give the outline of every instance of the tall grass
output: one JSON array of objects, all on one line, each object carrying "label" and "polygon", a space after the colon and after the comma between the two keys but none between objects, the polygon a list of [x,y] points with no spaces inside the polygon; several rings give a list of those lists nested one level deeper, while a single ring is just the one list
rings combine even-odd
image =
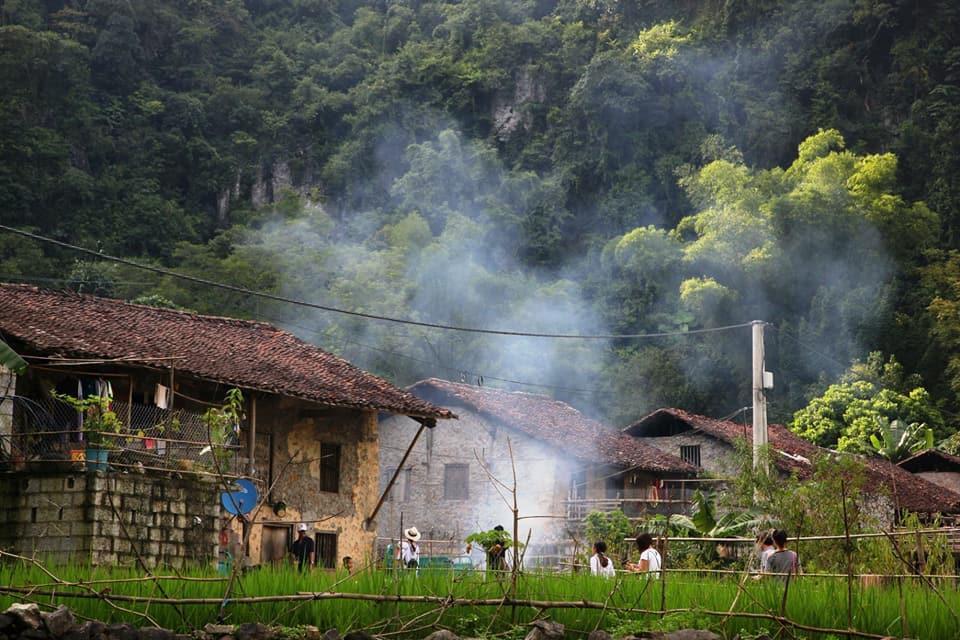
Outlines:
[{"label": "tall grass", "polygon": [[[394,633],[409,625],[399,637],[424,637],[426,626],[436,624],[470,637],[509,631],[513,622],[525,623],[538,613],[530,608],[452,607],[445,609],[432,604],[378,603],[344,600],[227,604],[228,623],[256,621],[290,626],[309,625],[342,630],[367,629]],[[623,632],[691,626],[714,629],[729,638],[742,631],[755,634],[763,630],[776,631],[776,622],[731,617],[727,619],[693,614],[658,615],[626,614],[611,611],[618,608],[660,609],[663,583],[629,575],[617,582],[582,575],[528,573],[519,578],[518,599],[609,602],[610,610],[556,609],[549,612],[551,618],[566,625],[571,632],[588,632],[597,627]],[[500,598],[509,581],[500,582],[479,573],[455,574],[445,571],[398,572],[371,570],[349,577],[326,572],[300,573],[284,567],[264,568],[244,575],[235,590],[234,597],[274,595],[331,589],[354,593],[454,596],[460,598]],[[843,580],[805,577],[791,583],[785,611],[789,618],[803,624],[837,629],[846,627],[846,585]],[[666,583],[666,607],[727,611],[737,594],[737,576],[699,577],[689,574],[671,574]],[[948,609],[928,587],[910,580],[902,584],[910,637],[935,640],[960,637],[960,627]],[[865,632],[900,636],[901,628],[897,585],[858,587],[854,590],[854,627]],[[184,606],[185,621],[172,606],[159,604],[121,603],[124,607],[146,612],[163,626],[183,631],[216,620],[218,606]],[[770,578],[758,581],[748,580],[737,602],[736,611],[779,612],[784,583]],[[68,604],[77,614],[106,621],[142,622],[133,615],[118,611],[100,600],[73,598],[61,587],[55,597],[42,597],[44,604]],[[141,577],[131,568],[66,566],[51,569],[58,577],[69,582]],[[23,586],[51,583],[50,577],[31,564],[11,563],[0,565],[0,585]],[[224,583],[165,580],[162,588],[169,597],[222,598]],[[159,589],[152,581],[93,586],[117,594],[160,597]],[[953,611],[960,611],[960,596],[954,583],[940,583],[940,589]],[[193,568],[181,574],[192,577],[217,577],[210,569]],[[0,607],[22,599],[14,595],[1,595]]]}]

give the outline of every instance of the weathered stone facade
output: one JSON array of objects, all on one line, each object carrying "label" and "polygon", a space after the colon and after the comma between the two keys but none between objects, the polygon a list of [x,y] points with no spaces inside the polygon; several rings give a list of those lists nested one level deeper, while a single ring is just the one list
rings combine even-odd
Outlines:
[{"label": "weathered stone facade", "polygon": [[95,564],[133,564],[139,555],[148,566],[181,566],[188,562],[210,562],[217,557],[217,524],[220,510],[218,486],[211,481],[130,474],[98,473],[13,473],[0,476],[0,510],[5,526],[0,529],[0,546],[25,555],[34,555],[56,562],[89,562]]},{"label": "weathered stone facade", "polygon": [[[607,479],[622,473],[622,469],[604,465],[586,465],[577,458],[578,448],[592,443],[571,442],[568,450],[564,451],[469,411],[458,409],[459,420],[441,424],[423,434],[411,454],[378,518],[378,533],[382,539],[396,539],[400,534],[401,513],[404,527],[416,526],[427,539],[461,541],[472,532],[490,529],[499,524],[512,529],[512,514],[482,466],[507,485],[513,485],[513,476],[508,441],[516,464],[519,516],[527,518],[520,521],[520,538],[526,540],[529,530],[532,551],[570,542],[572,529],[578,528],[578,518],[567,518],[573,513],[581,517],[592,508],[586,502],[582,513],[570,510],[568,502],[572,497],[585,501],[600,501],[610,497]],[[419,425],[408,418],[397,416],[382,421],[380,427],[381,457],[381,487],[385,488],[389,472],[397,467]],[[446,465],[468,465],[468,498],[452,499],[444,494]],[[614,498],[647,498],[654,479],[647,474],[632,471]]]},{"label": "weathered stone facade", "polygon": [[[376,412],[323,408],[293,399],[272,396],[259,401],[256,441],[256,473],[266,489],[277,479],[270,497],[270,504],[281,502],[287,506],[284,514],[279,516],[268,507],[264,508],[250,535],[249,562],[256,565],[265,562],[264,524],[275,529],[288,527],[292,539],[294,526],[301,522],[308,524],[310,534],[335,534],[337,563],[345,556],[350,556],[361,562],[373,553],[376,531],[363,528],[364,520],[371,514],[379,495],[378,486],[379,452]],[[324,443],[340,445],[339,474],[339,492],[321,491],[321,447]]]},{"label": "weathered stone facade", "polygon": [[682,446],[700,446],[700,465],[702,469],[711,475],[719,477],[733,477],[738,471],[733,449],[730,445],[705,434],[692,431],[671,436],[657,437],[643,437],[643,441],[665,452],[680,457]]}]

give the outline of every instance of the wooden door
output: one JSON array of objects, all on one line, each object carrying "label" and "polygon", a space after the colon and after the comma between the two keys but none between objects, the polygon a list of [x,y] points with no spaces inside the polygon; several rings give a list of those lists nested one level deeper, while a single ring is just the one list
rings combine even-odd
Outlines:
[{"label": "wooden door", "polygon": [[288,554],[288,550],[291,536],[291,527],[283,525],[263,525],[261,544],[261,564],[277,564],[284,561]]}]

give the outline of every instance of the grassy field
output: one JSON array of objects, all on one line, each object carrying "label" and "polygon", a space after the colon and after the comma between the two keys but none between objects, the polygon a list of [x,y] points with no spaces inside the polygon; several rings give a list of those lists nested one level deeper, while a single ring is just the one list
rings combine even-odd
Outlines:
[{"label": "grassy field", "polygon": [[[700,577],[689,574],[669,574],[666,589],[666,608],[692,608],[696,611],[659,616],[614,611],[627,608],[660,609],[662,583],[628,576],[618,582],[571,574],[526,574],[519,580],[517,598],[556,601],[594,601],[609,604],[609,610],[554,609],[541,614],[567,625],[569,632],[588,632],[599,626],[616,634],[652,629],[710,628],[730,638],[743,631],[748,635],[779,629],[775,621],[708,616],[701,611],[728,611],[738,592],[736,577]],[[442,608],[435,604],[379,603],[345,600],[299,602],[228,603],[228,623],[255,621],[292,627],[309,624],[344,631],[364,629],[414,638],[426,636],[429,625],[443,626],[466,636],[514,635],[523,632],[512,628],[512,622],[526,623],[539,613],[534,609],[469,606]],[[418,577],[409,572],[365,571],[351,577],[321,571],[304,575],[288,569],[261,569],[241,577],[234,598],[328,590],[354,593],[453,596],[460,598],[496,598],[502,596],[508,585],[478,574],[452,574],[446,571],[422,572]],[[960,637],[960,626],[949,609],[960,612],[960,595],[954,582],[938,585],[948,604],[944,603],[927,587],[906,579],[902,585],[909,637],[937,640]],[[790,585],[785,614],[792,620],[815,627],[846,628],[847,620],[845,580],[803,577]],[[853,628],[877,634],[901,636],[900,603],[896,584],[880,587],[854,587]],[[121,602],[117,605],[147,614],[163,626],[175,629],[197,628],[216,619],[218,607],[212,604],[180,606],[183,616],[171,605]],[[31,596],[43,604],[65,603],[82,616],[108,621],[145,622],[133,613],[120,611],[99,600],[72,598],[64,587],[56,587],[57,596]],[[771,578],[758,581],[748,580],[736,604],[736,611],[779,612],[784,584]],[[169,598],[222,598],[225,582],[164,580],[161,587]],[[52,591],[51,578],[32,565],[19,564],[0,564],[0,585],[41,585],[39,591]],[[124,568],[57,567],[51,570],[63,581],[111,580],[140,577],[139,572]],[[109,588],[111,593],[160,598],[160,588],[153,582],[115,582],[92,585],[97,590]],[[208,570],[194,569],[181,574],[197,578],[218,578]],[[1,607],[25,598],[11,594],[0,596]]]}]

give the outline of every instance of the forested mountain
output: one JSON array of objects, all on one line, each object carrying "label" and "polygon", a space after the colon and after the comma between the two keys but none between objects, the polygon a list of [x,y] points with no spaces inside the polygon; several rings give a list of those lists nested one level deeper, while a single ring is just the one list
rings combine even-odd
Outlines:
[{"label": "forested mountain", "polygon": [[[707,329],[759,319],[768,321],[768,367],[778,375],[770,414],[783,421],[823,393],[797,420],[797,429],[825,444],[863,442],[877,415],[929,423],[942,438],[956,431],[960,384],[960,6],[948,0],[465,0],[461,2],[343,0],[6,0],[0,13],[0,222],[117,255],[233,284],[353,310],[463,326],[559,333],[632,334]],[[130,299],[273,321],[403,385],[427,374],[550,393],[617,424],[668,403],[719,417],[749,403],[749,329],[654,339],[554,340],[459,333],[375,322],[271,302],[98,261],[0,232],[0,278],[74,287]]]}]

